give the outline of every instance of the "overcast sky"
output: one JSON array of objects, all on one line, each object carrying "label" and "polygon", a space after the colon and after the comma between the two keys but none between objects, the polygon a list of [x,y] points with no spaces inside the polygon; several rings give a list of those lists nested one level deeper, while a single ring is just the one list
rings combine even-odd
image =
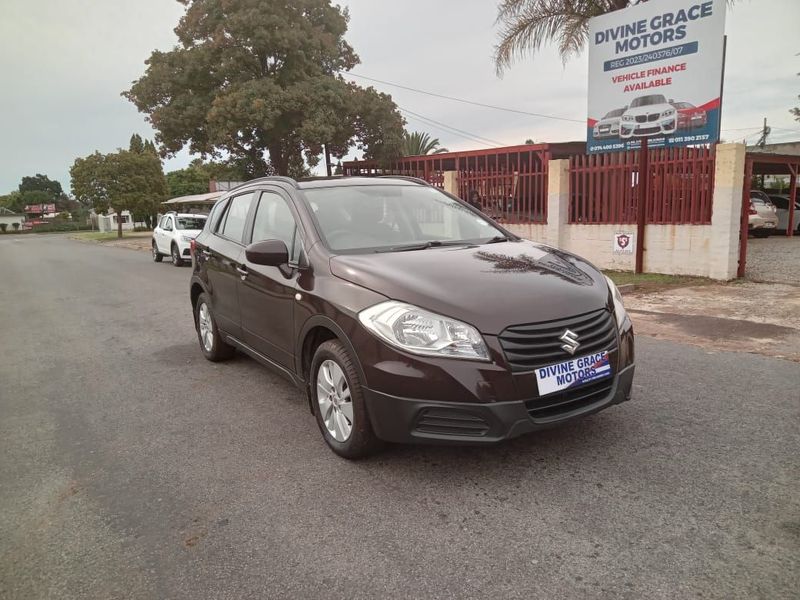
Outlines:
[{"label": "overcast sky", "polygon": [[[153,49],[169,49],[176,41],[172,30],[184,8],[177,1],[159,0],[2,0],[3,17],[0,21],[0,71],[3,83],[0,93],[0,195],[16,188],[22,176],[42,172],[68,186],[68,170],[74,159],[96,151],[109,152],[126,145],[131,134],[154,135],[141,114],[119,93],[144,71],[144,61]],[[586,118],[587,61],[585,55],[564,65],[551,49],[513,66],[502,79],[496,77],[490,55],[496,39],[494,0],[343,0],[352,15],[347,38],[363,61],[353,73],[428,91],[580,121]],[[800,41],[795,30],[800,19],[800,0],[739,0],[727,16],[728,49],[723,110],[723,139],[755,141],[765,115],[774,131],[769,141],[800,140],[800,126],[788,112],[800,92]],[[400,107],[470,134],[505,144],[518,144],[531,137],[538,142],[585,139],[583,124],[523,116],[458,103],[375,83],[375,88],[391,93]],[[487,146],[418,120],[407,113],[408,129],[429,131],[450,149],[472,149]],[[165,162],[165,172],[185,166],[191,158],[183,154]]]}]

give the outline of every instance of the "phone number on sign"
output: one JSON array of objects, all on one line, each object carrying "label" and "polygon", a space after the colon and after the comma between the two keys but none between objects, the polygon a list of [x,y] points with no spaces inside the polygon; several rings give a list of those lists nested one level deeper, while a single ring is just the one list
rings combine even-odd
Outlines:
[{"label": "phone number on sign", "polygon": [[671,143],[687,143],[698,142],[696,143],[707,141],[712,137],[706,134],[707,135],[685,136],[678,136],[670,138]]}]

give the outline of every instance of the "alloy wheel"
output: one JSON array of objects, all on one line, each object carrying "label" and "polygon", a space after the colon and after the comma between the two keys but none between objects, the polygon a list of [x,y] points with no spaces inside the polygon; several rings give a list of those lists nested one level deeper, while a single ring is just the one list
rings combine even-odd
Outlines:
[{"label": "alloy wheel", "polygon": [[198,323],[201,341],[206,352],[212,352],[214,336],[210,312],[206,303],[201,303],[198,313]]},{"label": "alloy wheel", "polygon": [[332,360],[325,360],[320,366],[317,373],[317,398],[321,416],[327,430],[334,439],[339,442],[345,442],[351,435],[354,420],[352,399],[349,386],[344,373],[340,366]]}]

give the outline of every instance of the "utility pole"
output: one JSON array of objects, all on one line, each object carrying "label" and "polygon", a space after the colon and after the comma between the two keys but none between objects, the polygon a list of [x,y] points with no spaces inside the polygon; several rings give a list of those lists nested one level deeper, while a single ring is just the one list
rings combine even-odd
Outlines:
[{"label": "utility pole", "polygon": [[761,136],[755,145],[763,149],[765,147],[767,139],[771,132],[771,128],[767,124],[767,119],[765,116]]}]

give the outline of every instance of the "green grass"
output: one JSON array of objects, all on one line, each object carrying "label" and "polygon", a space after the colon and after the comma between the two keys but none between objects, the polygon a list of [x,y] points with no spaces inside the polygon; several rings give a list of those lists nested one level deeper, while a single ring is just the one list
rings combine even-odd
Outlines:
[{"label": "green grass", "polygon": [[709,284],[712,281],[706,278],[677,275],[670,275],[651,273],[636,274],[626,271],[603,271],[617,285],[634,285],[646,287],[680,287]]}]

